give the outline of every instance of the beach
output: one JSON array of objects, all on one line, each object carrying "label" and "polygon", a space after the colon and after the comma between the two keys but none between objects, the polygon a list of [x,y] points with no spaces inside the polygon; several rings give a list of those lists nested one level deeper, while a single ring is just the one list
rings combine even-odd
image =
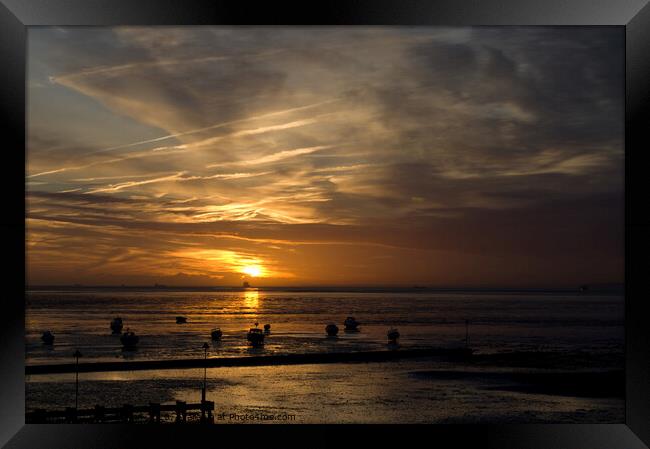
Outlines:
[{"label": "beach", "polygon": [[[394,423],[540,423],[613,423],[622,422],[624,415],[624,398],[608,388],[605,394],[592,390],[576,395],[566,391],[557,391],[558,382],[539,379],[531,385],[525,383],[527,373],[540,371],[515,369],[520,379],[508,368],[474,369],[467,367],[451,366],[426,360],[379,363],[319,364],[292,366],[214,368],[207,371],[207,399],[215,402],[215,423]],[[92,408],[97,403],[118,407],[124,403],[145,404],[152,402],[172,403],[177,400],[196,402],[200,401],[203,376],[203,369],[82,374],[80,381],[79,408]],[[29,407],[62,407],[74,405],[74,375],[52,375],[48,376],[32,376],[28,381],[26,400]],[[556,391],[534,391],[535,385],[555,386]],[[174,414],[169,414],[165,420],[173,422]],[[140,421],[146,421],[147,416],[141,416]]]}]

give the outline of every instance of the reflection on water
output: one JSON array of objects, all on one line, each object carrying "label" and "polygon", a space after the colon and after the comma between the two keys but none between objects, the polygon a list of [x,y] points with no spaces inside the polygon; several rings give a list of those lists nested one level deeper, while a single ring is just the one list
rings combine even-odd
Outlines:
[{"label": "reflection on water", "polygon": [[396,350],[400,348],[400,344],[397,342],[390,342],[387,344],[387,348],[390,350]]},{"label": "reflection on water", "polygon": [[264,346],[260,345],[261,346],[251,346],[247,348],[246,349],[246,353],[252,355],[259,355],[264,353]]},{"label": "reflection on water", "polygon": [[130,360],[134,359],[137,354],[137,348],[124,348],[124,346],[121,350],[122,359],[123,358],[126,360]]},{"label": "reflection on water", "polygon": [[256,289],[247,289],[243,295],[243,308],[252,313],[256,314],[259,306],[259,291]]}]

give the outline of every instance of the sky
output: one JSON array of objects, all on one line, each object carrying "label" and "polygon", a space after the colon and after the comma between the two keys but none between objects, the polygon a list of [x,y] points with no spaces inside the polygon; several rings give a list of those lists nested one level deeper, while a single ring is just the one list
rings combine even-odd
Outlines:
[{"label": "sky", "polygon": [[623,282],[624,265],[624,144],[624,36],[622,27],[473,27],[455,28],[427,27],[33,27],[28,30],[27,130],[27,276],[29,285],[240,285],[246,279],[253,285],[332,285],[474,287],[572,287],[587,283]]}]

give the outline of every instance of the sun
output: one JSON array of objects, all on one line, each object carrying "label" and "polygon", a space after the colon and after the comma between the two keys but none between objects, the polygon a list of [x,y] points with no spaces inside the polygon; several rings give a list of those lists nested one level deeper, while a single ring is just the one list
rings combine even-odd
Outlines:
[{"label": "sun", "polygon": [[255,265],[251,265],[249,266],[245,266],[242,270],[243,273],[248,275],[252,277],[259,277],[262,273],[262,268],[259,266]]}]

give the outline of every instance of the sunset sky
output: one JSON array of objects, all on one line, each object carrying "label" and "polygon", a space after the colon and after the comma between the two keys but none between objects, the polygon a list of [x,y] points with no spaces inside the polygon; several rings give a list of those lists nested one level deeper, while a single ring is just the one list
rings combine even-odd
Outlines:
[{"label": "sunset sky", "polygon": [[624,31],[620,28],[421,28],[133,27],[113,28],[29,28],[28,45],[27,260],[28,284],[239,285],[247,278],[254,285],[330,285],[525,286],[556,287],[623,280],[623,67]]}]

